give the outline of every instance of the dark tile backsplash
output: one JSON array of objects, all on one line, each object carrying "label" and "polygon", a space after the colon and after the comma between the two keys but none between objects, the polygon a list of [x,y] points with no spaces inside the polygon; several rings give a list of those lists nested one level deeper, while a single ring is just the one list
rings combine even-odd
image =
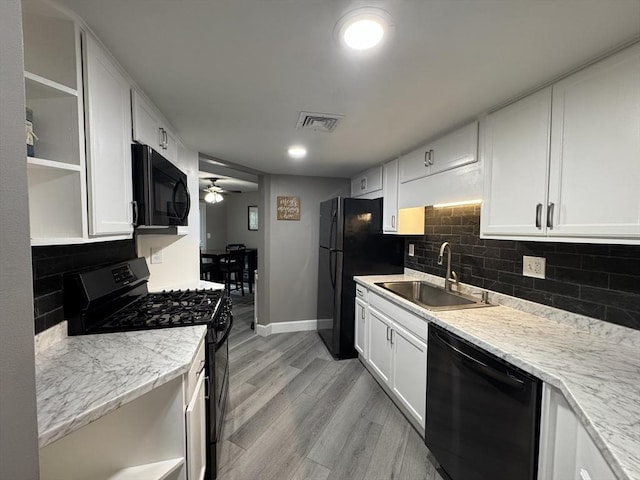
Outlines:
[{"label": "dark tile backsplash", "polygon": [[64,320],[62,282],[63,274],[69,272],[108,264],[135,258],[136,252],[134,240],[123,240],[119,241],[91,243],[87,244],[32,247],[35,333],[39,333]]},{"label": "dark tile backsplash", "polygon": [[[411,257],[405,254],[405,267],[444,277],[447,265],[437,266],[438,251],[442,242],[449,241],[452,247],[452,269],[457,272],[462,282],[640,330],[640,246],[539,242],[480,239],[480,205],[441,208],[425,207],[425,237],[407,237],[405,242],[415,244],[415,256]],[[522,276],[523,255],[546,257],[546,279],[536,279]]]}]

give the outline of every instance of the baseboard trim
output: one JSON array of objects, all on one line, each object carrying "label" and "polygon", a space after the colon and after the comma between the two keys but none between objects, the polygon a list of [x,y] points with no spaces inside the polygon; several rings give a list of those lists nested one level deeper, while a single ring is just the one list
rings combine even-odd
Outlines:
[{"label": "baseboard trim", "polygon": [[317,330],[317,320],[313,319],[314,320],[305,320],[284,322],[272,323],[265,325],[258,324],[256,327],[257,334],[261,336],[268,336],[272,334],[305,331],[313,331]]}]

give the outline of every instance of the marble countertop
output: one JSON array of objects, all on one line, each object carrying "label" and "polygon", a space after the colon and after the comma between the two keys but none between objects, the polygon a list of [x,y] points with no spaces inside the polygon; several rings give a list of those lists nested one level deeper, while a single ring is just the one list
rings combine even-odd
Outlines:
[{"label": "marble countertop", "polygon": [[161,286],[149,288],[150,291],[155,292],[160,292],[166,290],[181,290],[206,289],[221,290],[225,288],[224,284],[202,280],[193,280],[195,281],[184,282]]},{"label": "marble countertop", "polygon": [[[635,342],[640,333],[629,329],[612,329],[607,324],[599,331],[592,321],[587,329],[582,321],[571,322],[571,314],[565,314],[562,319],[551,319],[503,306],[473,309],[432,312],[422,308],[376,285],[375,282],[390,281],[415,280],[414,275],[356,276],[356,281],[377,294],[450,331],[547,382],[561,391],[618,477],[627,480],[640,480],[640,344]],[[633,337],[633,341],[619,342],[620,333]]]},{"label": "marble countertop", "polygon": [[193,361],[198,347],[206,332],[206,325],[116,333],[65,337],[37,353],[35,358],[36,372],[36,388],[39,434],[39,444],[41,448],[94,421],[124,404],[186,373]]}]

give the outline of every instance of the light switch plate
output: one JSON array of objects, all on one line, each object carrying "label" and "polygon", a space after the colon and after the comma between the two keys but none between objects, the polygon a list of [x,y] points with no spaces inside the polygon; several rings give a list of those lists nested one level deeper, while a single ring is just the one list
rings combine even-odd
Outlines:
[{"label": "light switch plate", "polygon": [[523,256],[523,276],[525,276],[543,279],[545,278],[546,263],[546,259],[543,257]]},{"label": "light switch plate", "polygon": [[151,247],[150,251],[151,257],[151,264],[160,264],[163,262],[162,253],[162,248],[158,247]]},{"label": "light switch plate", "polygon": [[408,256],[413,257],[415,253],[414,246],[414,244],[410,243],[408,247]]}]

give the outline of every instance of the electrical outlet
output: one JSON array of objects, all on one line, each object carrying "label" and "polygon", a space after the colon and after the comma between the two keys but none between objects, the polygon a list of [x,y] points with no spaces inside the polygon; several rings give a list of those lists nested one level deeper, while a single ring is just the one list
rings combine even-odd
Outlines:
[{"label": "electrical outlet", "polygon": [[151,264],[160,264],[163,262],[162,253],[162,248],[160,247],[151,247],[150,251],[151,255]]},{"label": "electrical outlet", "polygon": [[211,239],[211,233],[208,233],[207,231],[206,236],[207,239]]},{"label": "electrical outlet", "polygon": [[414,246],[414,244],[410,243],[408,247],[408,256],[413,257],[415,253]]},{"label": "electrical outlet", "polygon": [[544,257],[523,256],[523,276],[545,279],[546,260]]}]

